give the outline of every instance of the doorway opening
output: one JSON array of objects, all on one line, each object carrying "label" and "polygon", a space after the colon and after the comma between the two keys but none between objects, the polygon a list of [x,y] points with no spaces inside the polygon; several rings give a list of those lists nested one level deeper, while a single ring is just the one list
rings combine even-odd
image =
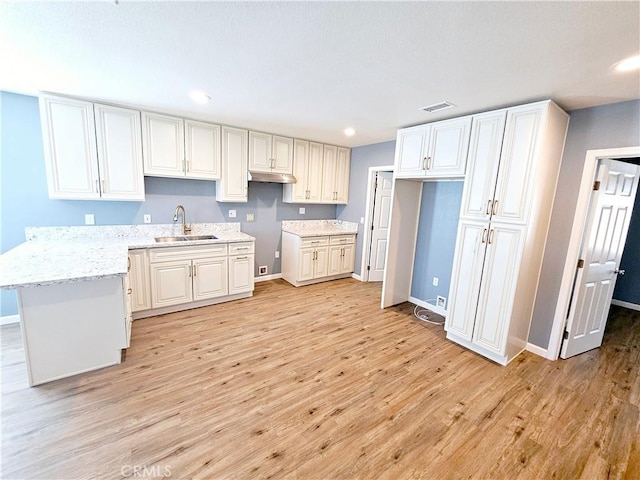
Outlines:
[{"label": "doorway opening", "polygon": [[621,275],[620,262],[625,245],[631,216],[638,187],[640,147],[588,151],[586,157],[572,229],[548,351],[548,358],[555,359],[559,356],[566,358],[600,346],[602,339],[617,277]]},{"label": "doorway opening", "polygon": [[367,282],[383,281],[384,273],[389,222],[391,207],[393,176],[393,166],[369,167],[366,207],[364,222],[364,234],[361,267],[361,280]]}]

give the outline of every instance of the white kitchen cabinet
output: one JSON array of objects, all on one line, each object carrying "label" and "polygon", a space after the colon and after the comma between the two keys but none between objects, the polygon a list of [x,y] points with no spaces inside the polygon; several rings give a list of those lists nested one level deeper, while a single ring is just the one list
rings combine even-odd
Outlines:
[{"label": "white kitchen cabinet", "polygon": [[162,176],[175,177],[184,176],[184,119],[150,112],[142,112],[142,118],[143,128],[142,132],[144,156],[144,174],[152,176]]},{"label": "white kitchen cabinet", "polygon": [[278,173],[293,174],[293,163],[294,141],[292,138],[283,137],[260,132],[249,131],[249,147],[248,170],[254,172]]},{"label": "white kitchen cabinet", "polygon": [[351,276],[354,267],[355,235],[301,237],[288,232],[283,232],[282,243],[282,277],[294,286],[300,286],[318,282]]},{"label": "white kitchen cabinet", "polygon": [[143,112],[144,174],[150,176],[215,180],[220,178],[221,134],[221,127],[218,125],[149,112]]},{"label": "white kitchen cabinet", "polygon": [[149,272],[149,263],[146,249],[130,250],[128,259],[129,265],[128,271],[129,287],[131,290],[131,306],[133,312],[150,309],[151,308],[151,296]]},{"label": "white kitchen cabinet", "polygon": [[342,236],[331,236],[329,250],[328,275],[335,275],[353,272],[355,263],[355,237],[352,235],[344,235]]},{"label": "white kitchen cabinet", "polygon": [[322,203],[348,204],[349,179],[350,171],[350,150],[346,148],[327,145],[324,145],[323,167],[322,180]]},{"label": "white kitchen cabinet", "polygon": [[569,117],[552,102],[547,101],[478,115],[474,122],[471,140],[469,176],[464,186],[449,297],[450,303],[445,325],[447,338],[504,365],[525,349],[538,285],[541,280],[542,260],[546,243],[553,200]]},{"label": "white kitchen cabinet", "polygon": [[129,348],[132,330],[133,315],[132,306],[132,291],[130,283],[129,275],[128,274],[123,277],[123,294],[125,298],[124,301],[125,309],[124,307],[125,317],[125,343],[123,348]]},{"label": "white kitchen cabinet", "polygon": [[229,295],[251,291],[254,289],[254,255],[252,254],[229,256]]},{"label": "white kitchen cabinet", "polygon": [[159,308],[228,295],[227,287],[228,283],[227,274],[227,244],[213,244],[178,247],[155,248],[149,251],[152,308]]},{"label": "white kitchen cabinet", "polygon": [[464,176],[466,166],[472,117],[468,116],[399,130],[397,136],[395,167],[394,171],[396,178],[444,178]]},{"label": "white kitchen cabinet", "polygon": [[294,142],[294,153],[293,174],[297,181],[296,183],[283,185],[283,201],[286,203],[321,203],[321,198],[323,167],[324,145],[318,143],[295,139]]},{"label": "white kitchen cabinet", "polygon": [[142,151],[140,135],[140,115],[138,111],[49,95],[41,95],[40,106],[44,151],[49,197],[56,199],[115,200],[144,201],[144,181],[142,169]]},{"label": "white kitchen cabinet", "polygon": [[185,170],[184,175],[189,178],[200,179],[216,180],[220,179],[221,159],[221,127],[218,125],[190,120],[184,120],[185,136]]},{"label": "white kitchen cabinet", "polygon": [[222,138],[221,177],[216,186],[216,201],[221,202],[248,202],[248,166],[247,159],[248,131],[246,130],[222,126]]}]

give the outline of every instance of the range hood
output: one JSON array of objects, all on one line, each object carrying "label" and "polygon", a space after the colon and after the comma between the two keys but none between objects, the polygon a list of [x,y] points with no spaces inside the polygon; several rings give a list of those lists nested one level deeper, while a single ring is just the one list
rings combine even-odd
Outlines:
[{"label": "range hood", "polygon": [[248,174],[248,179],[249,181],[269,183],[274,183],[289,184],[296,183],[296,178],[291,174],[276,173],[254,172],[249,171]]}]

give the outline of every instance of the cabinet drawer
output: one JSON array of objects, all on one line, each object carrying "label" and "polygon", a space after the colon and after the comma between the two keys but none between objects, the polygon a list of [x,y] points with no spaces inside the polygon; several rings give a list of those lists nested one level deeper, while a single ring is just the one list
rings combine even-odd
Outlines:
[{"label": "cabinet drawer", "polygon": [[331,236],[330,239],[330,245],[338,245],[351,244],[355,243],[355,235],[342,235],[338,236]]},{"label": "cabinet drawer", "polygon": [[149,258],[151,263],[187,259],[185,260],[222,256],[227,256],[227,244],[213,244],[211,245],[204,245],[182,246],[150,249]]},{"label": "cabinet drawer", "polygon": [[301,238],[300,243],[300,248],[310,247],[325,246],[329,245],[329,237],[308,237],[304,238]]},{"label": "cabinet drawer", "polygon": [[250,253],[254,253],[254,242],[240,242],[234,243],[229,244],[229,255],[246,254]]}]

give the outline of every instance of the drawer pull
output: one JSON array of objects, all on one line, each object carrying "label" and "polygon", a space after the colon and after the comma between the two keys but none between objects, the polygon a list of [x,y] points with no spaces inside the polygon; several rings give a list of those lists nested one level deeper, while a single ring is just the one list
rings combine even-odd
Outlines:
[{"label": "drawer pull", "polygon": [[247,256],[244,256],[240,257],[236,257],[236,260],[246,259],[249,257]]}]

